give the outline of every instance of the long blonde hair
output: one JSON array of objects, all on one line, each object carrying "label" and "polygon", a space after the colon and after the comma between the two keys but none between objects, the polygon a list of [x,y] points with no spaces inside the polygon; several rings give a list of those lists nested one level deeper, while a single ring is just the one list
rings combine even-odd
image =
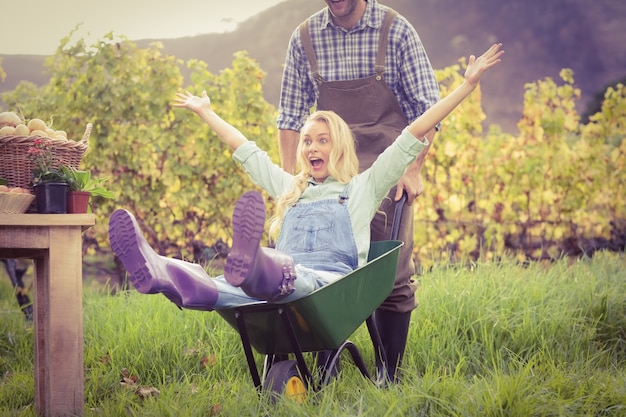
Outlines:
[{"label": "long blonde hair", "polygon": [[307,118],[301,131],[297,148],[296,159],[300,172],[295,175],[294,187],[277,199],[275,214],[270,220],[269,232],[272,238],[277,238],[287,208],[295,204],[308,185],[308,181],[312,176],[309,162],[302,151],[303,142],[302,134],[307,124],[315,122],[323,122],[328,126],[332,145],[328,168],[331,177],[343,184],[347,184],[354,176],[358,174],[359,164],[356,152],[355,140],[350,128],[342,118],[333,111],[316,111]]}]

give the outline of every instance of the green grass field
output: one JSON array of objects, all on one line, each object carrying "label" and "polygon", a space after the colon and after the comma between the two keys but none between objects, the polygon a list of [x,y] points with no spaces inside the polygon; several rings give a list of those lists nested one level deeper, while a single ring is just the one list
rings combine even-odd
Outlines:
[{"label": "green grass field", "polygon": [[[143,295],[133,291],[110,295],[99,286],[86,281],[84,298],[85,370],[85,416],[93,416],[429,416],[626,416],[626,254],[598,253],[592,259],[559,261],[552,264],[517,265],[511,262],[475,265],[471,268],[437,268],[419,277],[419,308],[413,313],[402,383],[386,389],[377,388],[352,365],[348,355],[343,356],[341,376],[318,392],[309,392],[304,405],[283,399],[274,405],[253,386],[237,332],[216,314],[179,310],[161,295]],[[0,416],[33,416],[33,329],[18,309],[9,280],[0,278]],[[351,337],[373,370],[373,351],[364,325]]]}]

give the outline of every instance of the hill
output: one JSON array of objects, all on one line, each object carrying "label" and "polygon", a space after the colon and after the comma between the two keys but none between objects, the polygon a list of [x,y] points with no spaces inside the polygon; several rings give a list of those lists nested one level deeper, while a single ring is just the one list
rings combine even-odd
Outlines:
[{"label": "hill", "polygon": [[[506,2],[486,0],[385,0],[381,2],[389,5],[405,16],[416,28],[435,68],[442,68],[454,64],[470,53],[480,53],[490,44],[497,41],[503,42],[506,50],[505,61],[483,83],[483,105],[488,118],[487,123],[499,124],[505,131],[514,132],[522,111],[524,87],[526,83],[549,77],[559,81],[558,73],[563,68],[573,68],[576,83],[583,93],[579,108],[581,114],[595,104],[596,95],[604,92],[607,86],[626,79],[626,2],[614,0],[591,2],[584,0],[534,0]],[[236,51],[245,50],[258,61],[267,74],[264,86],[264,93],[267,101],[277,106],[283,64],[289,37],[299,22],[322,7],[322,1],[300,0],[288,0],[243,22],[236,31],[230,33],[208,34],[176,39],[147,39],[135,41],[142,47],[157,40],[163,44],[164,52],[185,60],[196,58],[207,62],[211,71],[216,72],[229,66]],[[42,86],[46,81],[42,56],[5,55],[2,62],[8,78],[0,86],[0,92],[13,89],[19,81],[26,80]]]}]

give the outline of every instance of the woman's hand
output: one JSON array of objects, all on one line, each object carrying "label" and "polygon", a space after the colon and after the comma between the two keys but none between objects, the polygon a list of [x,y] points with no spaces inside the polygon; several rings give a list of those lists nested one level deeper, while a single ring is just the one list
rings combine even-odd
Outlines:
[{"label": "woman's hand", "polygon": [[497,64],[501,61],[501,57],[504,53],[504,51],[500,50],[503,44],[499,43],[491,46],[484,54],[477,58],[473,55],[470,55],[468,65],[465,72],[465,79],[471,86],[476,86],[480,80],[481,77],[484,72]]},{"label": "woman's hand", "polygon": [[203,91],[201,97],[196,96],[187,91],[184,93],[177,93],[175,98],[172,104],[173,107],[186,108],[195,112],[199,114],[206,110],[211,110],[211,104],[210,99],[207,95],[206,91]]}]

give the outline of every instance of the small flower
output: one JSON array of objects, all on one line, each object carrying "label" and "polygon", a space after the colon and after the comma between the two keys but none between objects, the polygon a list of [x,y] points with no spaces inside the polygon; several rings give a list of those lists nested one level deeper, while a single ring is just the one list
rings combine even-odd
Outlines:
[{"label": "small flower", "polygon": [[44,139],[38,138],[33,141],[33,145],[27,149],[27,158],[33,165],[33,185],[44,182],[67,182],[66,177],[59,168],[60,162],[54,155],[51,143]]}]

